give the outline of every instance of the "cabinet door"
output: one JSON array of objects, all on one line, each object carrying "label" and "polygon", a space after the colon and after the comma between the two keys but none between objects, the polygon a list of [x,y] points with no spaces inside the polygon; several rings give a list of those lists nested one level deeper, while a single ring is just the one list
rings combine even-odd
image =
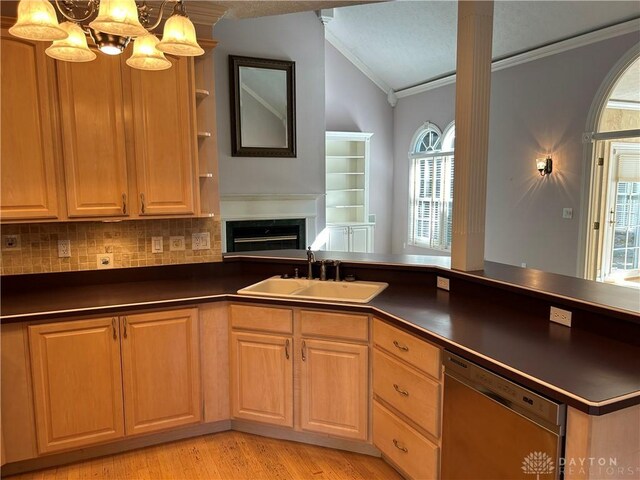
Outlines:
[{"label": "cabinet door", "polygon": [[233,417],[289,427],[293,427],[293,390],[292,341],[290,337],[233,332],[231,336],[231,353],[230,364],[232,413]]},{"label": "cabinet door", "polygon": [[52,97],[49,89],[54,80],[53,73],[53,63],[44,53],[45,44],[19,39],[10,35],[3,29],[1,38],[2,66],[0,77],[1,123],[0,214],[3,220],[14,219],[52,219],[58,217],[55,163],[55,145],[53,136]]},{"label": "cabinet door", "polygon": [[329,234],[326,246],[326,251],[341,252],[349,252],[349,238],[348,227],[338,226],[327,227],[327,229]]},{"label": "cabinet door", "polygon": [[173,64],[172,68],[164,71],[152,72],[133,69],[126,70],[131,77],[131,90],[135,143],[136,171],[139,197],[137,201],[140,215],[193,214],[196,210],[196,194],[194,183],[196,174],[197,142],[194,123],[195,100],[192,71],[193,67],[192,59],[191,58],[170,59]]},{"label": "cabinet door", "polygon": [[193,423],[199,422],[202,415],[202,401],[200,391],[199,352],[197,308],[132,315],[121,318],[123,375],[127,435],[151,432]]},{"label": "cabinet door", "polygon": [[117,329],[117,318],[102,318],[89,320],[36,325],[29,326],[29,333],[38,447],[40,454],[79,447],[122,437],[124,432],[120,354],[120,344]]},{"label": "cabinet door", "polygon": [[368,347],[364,345],[356,345],[344,343],[304,339],[302,347],[301,378],[301,425],[304,430],[325,433],[346,438],[362,440],[367,440],[368,398]]},{"label": "cabinet door", "polygon": [[94,61],[86,63],[58,62],[58,86],[61,110],[68,217],[122,216],[128,213],[127,196],[128,192],[121,68],[120,58],[99,54]]},{"label": "cabinet door", "polygon": [[373,253],[373,226],[368,225],[350,226],[350,252]]}]

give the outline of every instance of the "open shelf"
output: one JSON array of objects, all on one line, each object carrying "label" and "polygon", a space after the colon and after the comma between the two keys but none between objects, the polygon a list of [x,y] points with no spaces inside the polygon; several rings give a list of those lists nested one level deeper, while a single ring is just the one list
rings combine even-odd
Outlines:
[{"label": "open shelf", "polygon": [[329,159],[365,159],[364,155],[327,155],[326,158]]},{"label": "open shelf", "polygon": [[339,209],[354,208],[364,208],[364,205],[337,205],[333,206],[327,206],[327,208],[335,208]]},{"label": "open shelf", "polygon": [[345,189],[331,189],[327,190],[327,193],[348,192],[363,192],[366,190],[363,188],[349,188]]},{"label": "open shelf", "polygon": [[365,172],[327,172],[327,174],[336,175],[365,175]]}]

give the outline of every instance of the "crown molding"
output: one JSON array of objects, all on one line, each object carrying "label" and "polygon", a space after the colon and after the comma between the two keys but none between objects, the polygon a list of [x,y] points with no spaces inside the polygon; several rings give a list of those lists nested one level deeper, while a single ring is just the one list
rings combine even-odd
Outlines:
[{"label": "crown molding", "polygon": [[387,95],[394,90],[388,85],[388,84],[377,75],[363,62],[340,40],[330,31],[325,28],[325,39],[334,47],[356,67]]},{"label": "crown molding", "polygon": [[[194,24],[213,26],[224,16],[228,9],[228,8],[214,2],[208,1],[185,1],[185,7],[189,17]],[[169,8],[169,15],[171,12]]]},{"label": "crown molding", "polygon": [[[544,58],[578,48],[626,34],[640,31],[640,19],[635,19],[608,27],[574,37],[503,59],[492,62],[492,72],[501,70]],[[450,75],[414,86],[396,91],[395,94],[398,98],[402,98],[414,95],[450,84],[455,83],[456,78],[455,73]]]}]

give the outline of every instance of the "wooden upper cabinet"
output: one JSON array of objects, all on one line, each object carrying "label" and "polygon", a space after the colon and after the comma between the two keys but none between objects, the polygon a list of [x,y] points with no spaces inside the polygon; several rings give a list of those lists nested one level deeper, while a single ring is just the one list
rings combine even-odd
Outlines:
[{"label": "wooden upper cabinet", "polygon": [[91,217],[122,216],[128,214],[128,191],[123,100],[120,58],[98,53],[97,58],[93,62],[81,63],[58,62],[57,66],[63,142],[68,217]]},{"label": "wooden upper cabinet", "polygon": [[195,107],[195,98],[193,82],[193,59],[183,57],[178,59],[170,59],[173,65],[169,70],[154,72],[143,71],[129,68],[126,71],[131,80],[131,96],[138,193],[137,203],[139,215],[195,214],[196,210],[197,142],[194,113]]},{"label": "wooden upper cabinet", "polygon": [[117,331],[117,318],[108,318],[63,322],[29,326],[29,337],[38,447],[40,454],[80,447],[122,437],[124,433],[124,421],[122,397],[122,381],[120,355],[120,343]]},{"label": "wooden upper cabinet", "polygon": [[0,215],[3,220],[38,219],[54,219],[58,217],[58,208],[55,165],[55,149],[52,108],[52,98],[50,87],[53,77],[53,62],[44,53],[45,44],[41,42],[30,42],[11,36],[3,28],[1,35],[2,62],[0,91],[1,101],[1,156]]},{"label": "wooden upper cabinet", "polygon": [[198,422],[202,419],[202,402],[200,385],[198,319],[197,308],[131,315],[121,318],[122,358],[124,377],[124,394],[126,417],[126,434],[129,435],[156,431]]}]

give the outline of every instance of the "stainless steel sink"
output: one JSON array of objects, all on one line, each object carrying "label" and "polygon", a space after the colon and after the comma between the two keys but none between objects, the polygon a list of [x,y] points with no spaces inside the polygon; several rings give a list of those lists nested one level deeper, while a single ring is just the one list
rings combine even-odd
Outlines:
[{"label": "stainless steel sink", "polygon": [[388,283],[359,281],[351,282],[341,282],[299,279],[283,279],[279,277],[272,277],[239,290],[237,294],[260,296],[290,298],[313,299],[358,303],[368,303],[387,287]]}]

